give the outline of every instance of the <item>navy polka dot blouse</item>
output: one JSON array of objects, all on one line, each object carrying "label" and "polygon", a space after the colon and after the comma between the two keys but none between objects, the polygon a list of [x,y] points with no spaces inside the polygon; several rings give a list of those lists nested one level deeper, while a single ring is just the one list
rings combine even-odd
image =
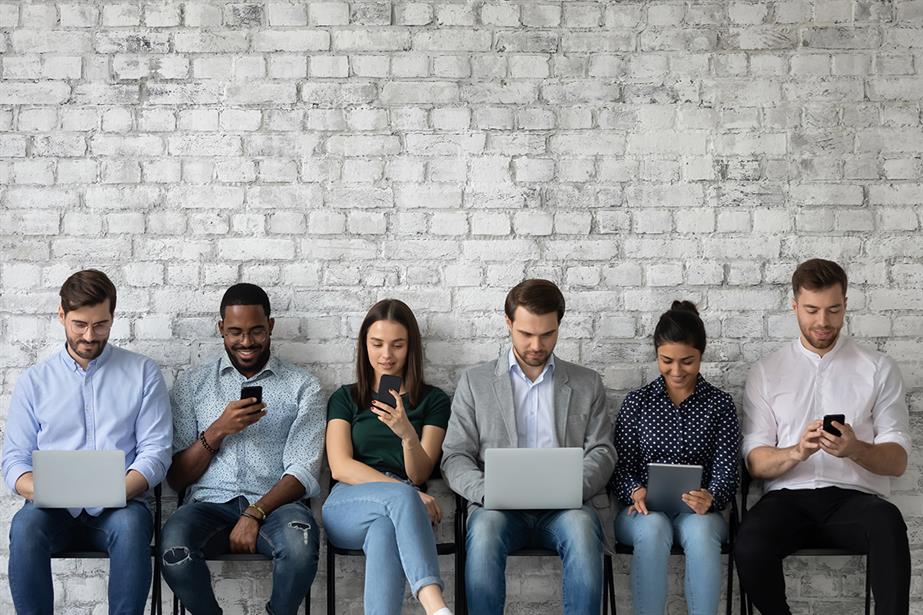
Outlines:
[{"label": "navy polka dot blouse", "polygon": [[693,394],[676,407],[667,393],[663,376],[649,384],[628,394],[617,417],[615,429],[615,444],[618,455],[618,464],[610,485],[622,504],[631,505],[630,495],[634,489],[647,484],[647,463],[699,464],[704,467],[702,486],[710,491],[714,498],[713,510],[722,510],[736,494],[740,453],[740,428],[735,406],[730,395],[711,385],[699,373]]}]

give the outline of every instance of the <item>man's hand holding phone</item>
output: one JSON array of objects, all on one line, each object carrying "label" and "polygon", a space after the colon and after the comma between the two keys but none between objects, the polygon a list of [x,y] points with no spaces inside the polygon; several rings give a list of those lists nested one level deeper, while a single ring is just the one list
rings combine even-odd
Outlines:
[{"label": "man's hand holding phone", "polygon": [[793,454],[798,462],[804,461],[820,449],[820,440],[822,433],[822,420],[816,420],[809,423],[802,435],[798,443],[791,449]]},{"label": "man's hand holding phone", "polygon": [[242,399],[229,401],[220,417],[212,424],[210,431],[217,432],[210,435],[216,440],[212,446],[218,446],[224,437],[238,433],[261,419],[266,413],[266,406],[262,401],[262,387],[243,387],[241,393]]},{"label": "man's hand holding phone", "polygon": [[833,414],[824,416],[822,434],[820,440],[820,446],[826,452],[836,457],[843,458],[851,458],[858,452],[858,441],[852,426],[845,422],[844,414]]}]

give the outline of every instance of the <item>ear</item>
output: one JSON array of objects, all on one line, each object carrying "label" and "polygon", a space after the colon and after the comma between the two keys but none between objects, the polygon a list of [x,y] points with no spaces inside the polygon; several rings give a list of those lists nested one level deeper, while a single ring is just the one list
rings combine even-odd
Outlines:
[{"label": "ear", "polygon": [[217,329],[221,337],[224,337],[224,325],[223,320],[219,320],[217,324]]},{"label": "ear", "polygon": [[513,329],[513,321],[506,315],[504,315],[504,320],[509,332],[512,333]]},{"label": "ear", "polygon": [[270,334],[272,333],[274,326],[274,322],[275,322],[274,318],[270,318],[268,322],[268,329]]},{"label": "ear", "polygon": [[793,297],[791,303],[791,307],[794,312],[797,312],[797,298],[795,297]]},{"label": "ear", "polygon": [[62,306],[60,306],[59,305],[57,314],[58,316],[59,322],[60,322],[62,326],[66,326],[65,313]]}]

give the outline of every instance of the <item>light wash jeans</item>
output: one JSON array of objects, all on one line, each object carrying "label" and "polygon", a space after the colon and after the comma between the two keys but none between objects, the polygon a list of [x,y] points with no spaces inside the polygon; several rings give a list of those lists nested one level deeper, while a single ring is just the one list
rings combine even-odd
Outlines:
[{"label": "light wash jeans", "polygon": [[10,528],[9,582],[16,613],[20,615],[52,615],[54,602],[50,557],[54,553],[70,549],[87,549],[106,551],[109,555],[108,607],[110,615],[141,615],[144,611],[147,597],[151,586],[152,568],[150,545],[153,529],[152,515],[143,503],[131,499],[124,508],[105,509],[99,516],[93,517],[84,512],[74,519],[66,509],[37,508],[28,500],[14,516]]},{"label": "light wash jeans", "polygon": [[631,583],[635,615],[663,615],[666,606],[668,557],[675,538],[685,551],[685,592],[688,614],[693,615],[716,615],[720,595],[721,575],[721,544],[727,537],[727,525],[720,513],[714,512],[703,515],[684,513],[672,515],[656,512],[628,515],[626,507],[620,511],[615,521],[615,534],[617,542],[634,546],[634,552],[631,565]]},{"label": "light wash jeans", "polygon": [[444,588],[439,572],[435,538],[428,514],[416,488],[405,483],[374,482],[355,485],[336,483],[325,502],[322,511],[325,530],[331,542],[340,548],[364,550],[366,558],[365,567],[364,610],[365,615],[392,615],[401,612],[406,577],[414,596],[424,587],[434,584]]},{"label": "light wash jeans", "polygon": [[523,548],[544,548],[556,551],[561,556],[563,567],[563,612],[567,615],[598,615],[601,607],[603,546],[604,540],[599,519],[592,507],[586,506],[580,509],[523,511],[519,510],[487,510],[479,507],[470,512],[467,527],[465,579],[468,610],[474,615],[499,615],[503,613],[506,595],[505,572],[507,555]]},{"label": "light wash jeans", "polygon": [[[222,612],[216,600],[205,556],[229,552],[229,537],[242,512],[248,505],[247,499],[241,496],[224,503],[192,502],[181,505],[165,524],[162,533],[162,574],[172,590],[182,601],[187,610],[194,615],[214,615]],[[256,552],[272,558],[272,592],[266,611],[275,615],[295,615],[315,577],[318,559],[319,532],[310,510],[303,502],[291,502],[273,510],[260,527],[256,545]]]}]

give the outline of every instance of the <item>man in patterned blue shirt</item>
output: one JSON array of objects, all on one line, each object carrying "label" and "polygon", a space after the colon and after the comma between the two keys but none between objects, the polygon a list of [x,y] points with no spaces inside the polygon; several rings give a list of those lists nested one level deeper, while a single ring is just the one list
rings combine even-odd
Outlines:
[{"label": "man in patterned blue shirt", "polygon": [[[188,610],[196,615],[221,613],[211,583],[204,556],[220,552],[261,553],[273,559],[273,589],[266,611],[276,615],[295,614],[316,575],[319,535],[316,523],[304,499],[320,494],[319,473],[324,446],[325,404],[319,381],[307,372],[270,354],[270,340],[273,327],[268,296],[259,286],[242,283],[228,288],[221,302],[218,329],[224,340],[225,355],[182,374],[173,388],[174,436],[174,460],[166,480],[177,490],[186,489],[185,502],[165,524],[163,532],[163,576]],[[262,386],[262,401],[252,396],[241,399],[242,386]]]}]

